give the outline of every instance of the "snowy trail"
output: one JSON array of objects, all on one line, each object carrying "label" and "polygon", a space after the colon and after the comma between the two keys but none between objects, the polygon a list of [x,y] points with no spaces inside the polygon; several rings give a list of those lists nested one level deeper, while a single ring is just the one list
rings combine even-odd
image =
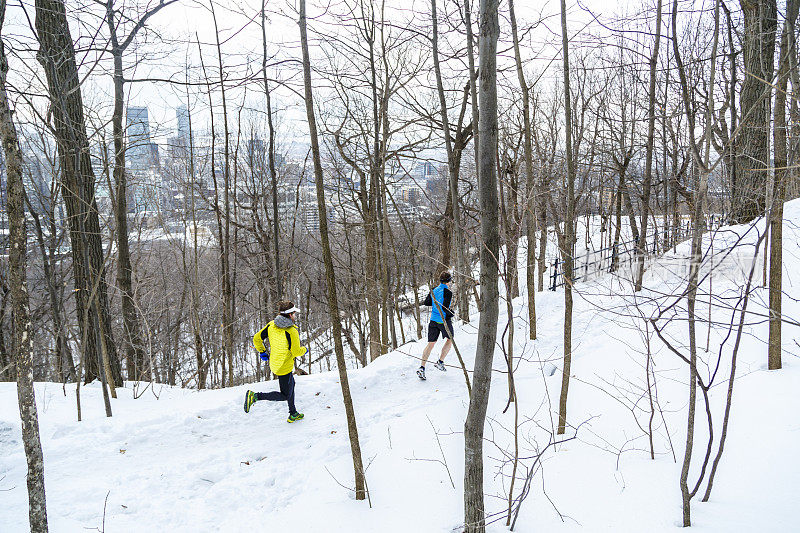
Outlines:
[{"label": "snowy trail", "polygon": [[[82,389],[85,422],[75,423],[74,387],[64,399],[60,387],[44,383],[37,387],[38,399],[47,406],[40,411],[48,477],[48,502],[57,530],[79,530],[97,520],[103,509],[74,506],[76,490],[83,500],[101,503],[110,490],[108,508],[114,517],[110,522],[121,531],[144,530],[213,530],[211,522],[227,517],[218,527],[230,530],[278,521],[296,522],[304,500],[314,491],[339,503],[344,492],[323,467],[327,466],[342,484],[352,484],[349,444],[337,374],[330,373],[298,378],[298,407],[307,414],[303,422],[287,425],[285,403],[258,402],[248,415],[240,409],[245,386],[221,391],[194,392],[163,388],[160,401],[148,392],[139,400],[132,400],[130,389],[119,389],[120,399],[114,402],[115,417],[104,420],[98,387]],[[439,419],[436,409],[426,414],[427,408],[459,398],[465,389],[462,376],[453,371],[432,376],[427,383],[419,383],[406,356],[392,354],[362,372],[352,372],[350,380],[362,434],[365,462],[392,441],[393,449],[415,446],[414,432],[401,418]],[[24,476],[18,430],[0,432],[0,472],[12,471]],[[4,385],[0,390],[3,405],[15,406],[15,389]],[[256,390],[273,390],[278,382],[266,382],[249,386]],[[15,506],[24,504],[24,490],[14,490]],[[25,530],[20,522],[11,530]],[[375,492],[376,479],[369,487]]]},{"label": "snowy trail", "polygon": [[[428,367],[428,381],[420,382],[413,373],[425,342],[412,342],[349,375],[373,509],[340,485],[352,484],[352,463],[337,373],[297,377],[297,405],[307,416],[299,423],[287,424],[285,403],[260,402],[246,415],[241,406],[245,389],[268,391],[278,387],[274,381],[221,390],[193,391],[157,386],[158,400],[150,390],[134,401],[131,388],[119,389],[112,419],[105,418],[98,386],[82,388],[84,422],[75,422],[74,386],[64,396],[59,384],[37,384],[51,530],[73,532],[103,527],[105,500],[105,531],[268,531],[434,532],[458,529],[462,515],[463,443],[461,432],[467,405],[466,386],[454,352],[449,355],[447,373]],[[656,436],[657,459],[653,462],[630,411],[608,393],[642,382],[642,336],[632,320],[618,315],[631,301],[624,284],[607,276],[581,286],[575,309],[573,377],[570,387],[569,418],[575,424],[591,419],[576,439],[545,455],[543,475],[535,477],[533,492],[524,505],[515,531],[575,531],[664,532],[678,530],[680,514],[679,470],[669,446],[670,438],[680,462],[685,440],[686,368],[672,355],[654,344],[654,362],[659,371],[658,393],[669,430],[669,440],[660,421]],[[800,367],[794,343],[800,336],[800,328],[784,327],[785,367],[780,373],[765,372],[765,324],[753,326],[743,342],[730,432],[711,502],[692,506],[695,532],[779,532],[799,530],[800,428],[796,414],[800,399]],[[537,292],[538,341],[527,341],[525,296],[514,300],[516,375],[520,411],[522,454],[529,455],[555,419],[561,379],[563,292]],[[25,471],[14,385],[0,382],[0,533],[27,530]],[[501,512],[508,487],[503,457],[510,449],[513,408],[503,415],[507,397],[505,363],[501,351],[496,351],[485,443],[487,510]],[[800,232],[795,224],[785,235],[786,291],[798,298],[792,277],[800,267]],[[469,369],[473,364],[478,316],[469,325],[457,325],[456,339]],[[669,292],[680,280],[667,268],[647,274],[649,290]],[[721,291],[734,291],[740,279],[734,257],[713,283]],[[724,385],[712,389],[713,408],[719,411],[725,396]],[[787,204],[787,218],[800,223],[800,203]],[[786,301],[785,313],[799,316],[800,304]],[[507,321],[505,302],[500,303],[500,332]],[[697,436],[700,451],[706,438],[701,426]],[[487,529],[507,532],[501,521]]]}]

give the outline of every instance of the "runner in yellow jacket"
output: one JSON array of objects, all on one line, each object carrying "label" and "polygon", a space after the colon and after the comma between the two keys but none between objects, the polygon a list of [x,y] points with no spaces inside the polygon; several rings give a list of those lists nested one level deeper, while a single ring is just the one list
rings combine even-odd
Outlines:
[{"label": "runner in yellow jacket", "polygon": [[[293,422],[301,419],[305,416],[296,410],[294,402],[295,381],[293,375],[295,358],[301,357],[307,353],[308,349],[300,344],[299,333],[295,323],[296,317],[300,310],[290,301],[281,301],[279,305],[279,314],[266,326],[254,335],[253,340],[254,347],[260,353],[261,359],[269,362],[270,370],[278,377],[280,392],[276,391],[265,393],[258,393],[248,390],[245,395],[244,409],[247,414],[252,406],[257,400],[282,401],[287,401],[290,413],[287,422]],[[269,352],[266,345],[265,339],[269,344]]]}]

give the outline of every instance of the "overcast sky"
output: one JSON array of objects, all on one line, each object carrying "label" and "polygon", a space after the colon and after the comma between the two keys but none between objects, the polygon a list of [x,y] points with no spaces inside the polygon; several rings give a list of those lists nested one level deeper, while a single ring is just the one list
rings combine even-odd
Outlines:
[{"label": "overcast sky", "polygon": [[[150,79],[184,81],[187,62],[192,68],[188,79],[195,82],[201,77],[199,43],[208,76],[218,77],[215,24],[208,1],[181,0],[162,10],[148,21],[149,30],[141,33],[125,57],[126,77],[142,80]],[[244,90],[238,80],[258,73],[261,67],[262,47],[260,20],[261,0],[217,0],[214,6],[222,47],[226,85],[230,86],[229,102],[246,104],[241,116],[258,118],[259,114],[246,109],[263,107],[262,86],[251,82]],[[281,131],[285,140],[305,138],[304,109],[299,95],[299,31],[297,23],[297,2],[290,0],[269,0],[267,4],[268,19],[267,36],[270,59],[269,78],[288,83],[288,88],[273,82],[275,104],[282,119]],[[68,0],[68,10],[74,39],[78,39],[81,74],[87,77],[83,90],[85,102],[99,122],[111,114],[111,92],[110,59],[97,63],[98,54],[91,47],[103,46],[108,37],[102,11],[89,0],[80,3]],[[537,20],[541,23],[524,37],[522,53],[530,76],[537,76],[546,70],[552,76],[560,73],[560,26],[558,1],[516,0],[517,22],[523,28]],[[11,64],[12,80],[20,93],[40,92],[43,81],[34,57],[36,46],[30,27],[34,17],[33,0],[26,0],[21,4],[11,5],[4,37],[14,51]],[[187,100],[186,87],[161,81],[140,81],[126,85],[127,104],[148,106],[155,140],[162,143],[175,127],[175,108]],[[580,3],[568,2],[570,34],[578,41],[584,33],[603,31],[600,25],[591,23],[592,16],[613,17],[627,2],[592,0]],[[387,18],[392,24],[421,28],[430,24],[430,0],[386,0]],[[347,30],[336,27],[335,18],[321,7],[322,2],[309,0],[308,9],[312,57],[319,62],[325,61],[317,42],[318,36]],[[190,90],[189,101],[202,117],[198,122],[208,125],[207,98],[197,86]],[[501,1],[501,32],[508,38],[507,2]],[[439,13],[458,9],[454,0],[439,0]],[[125,0],[126,13],[136,19],[136,3]],[[419,38],[418,54],[431,54],[424,40]],[[342,12],[342,2],[331,0],[329,10]],[[636,4],[632,12],[650,7],[650,1]],[[475,0],[473,10],[477,12],[479,3]],[[140,11],[145,0],[139,0]],[[121,31],[129,31],[130,23]]]}]

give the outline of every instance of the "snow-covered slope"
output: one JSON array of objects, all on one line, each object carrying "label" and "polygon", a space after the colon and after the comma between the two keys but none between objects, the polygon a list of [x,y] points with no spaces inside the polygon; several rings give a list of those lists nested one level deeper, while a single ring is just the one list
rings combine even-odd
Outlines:
[{"label": "snow-covered slope", "polygon": [[[112,419],[105,419],[99,387],[82,388],[84,422],[76,422],[74,385],[36,384],[44,454],[49,517],[52,531],[248,531],[434,532],[458,529],[462,518],[463,424],[468,400],[462,371],[453,365],[443,374],[429,366],[427,382],[420,382],[414,374],[424,343],[415,341],[350,374],[371,502],[357,502],[344,486],[352,485],[352,466],[337,373],[297,377],[297,405],[307,416],[301,423],[287,424],[284,404],[260,402],[246,415],[241,407],[244,390],[273,390],[277,381],[215,391],[191,391],[158,386],[134,400],[132,388],[119,389]],[[682,279],[686,244],[651,266],[644,291],[634,298],[627,283],[610,275],[578,287],[574,324],[574,353],[567,420],[579,428],[576,439],[546,450],[537,466],[530,457],[544,449],[555,423],[562,374],[558,370],[562,353],[563,293],[537,293],[538,341],[527,340],[525,296],[514,300],[516,384],[519,410],[520,477],[532,466],[538,467],[516,524],[515,531],[672,531],[680,526],[679,473],[685,443],[688,369],[634,316],[652,316],[656,304],[669,304]],[[752,324],[742,340],[728,440],[709,503],[699,503],[705,485],[693,502],[693,523],[697,531],[793,531],[800,525],[800,458],[800,364],[797,356],[800,327],[784,326],[784,370],[766,372],[766,323]],[[0,532],[27,530],[25,469],[14,383],[0,385]],[[485,470],[488,513],[502,513],[506,507],[513,450],[514,406],[505,413],[508,391],[504,354],[498,348],[488,413]],[[752,255],[757,232],[738,227],[720,230],[714,239],[713,293],[732,297],[740,292]],[[800,318],[795,274],[800,270],[800,202],[786,204],[784,310],[787,317]],[[653,423],[656,460],[650,460],[649,440],[639,425],[648,426],[649,408],[644,390],[647,338],[653,355],[658,401]],[[718,436],[725,397],[729,338],[710,397]],[[712,372],[726,329],[708,330],[700,326],[701,356]],[[478,315],[468,324],[458,324],[456,341],[470,369],[473,361]],[[699,398],[695,461],[704,455],[706,437],[702,403]],[[678,346],[685,342],[686,322],[675,322],[664,330]],[[763,313],[766,291],[757,289],[748,309]],[[723,326],[731,321],[731,313],[717,309],[712,317]],[[506,531],[504,519],[490,524],[490,531]],[[500,332],[509,319],[501,301]],[[696,479],[700,463],[694,464],[691,479]],[[446,362],[458,365],[454,352]]]}]

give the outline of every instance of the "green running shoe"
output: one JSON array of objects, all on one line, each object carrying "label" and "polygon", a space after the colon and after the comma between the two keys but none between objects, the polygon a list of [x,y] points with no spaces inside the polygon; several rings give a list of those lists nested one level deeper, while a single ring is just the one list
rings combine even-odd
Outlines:
[{"label": "green running shoe", "polygon": [[257,402],[257,398],[255,393],[251,390],[247,390],[245,394],[244,403],[244,409],[245,413],[249,413],[249,411],[252,405]]},{"label": "green running shoe", "polygon": [[301,420],[305,417],[304,416],[303,414],[298,412],[299,413],[292,414],[287,418],[287,422],[290,423]]}]

